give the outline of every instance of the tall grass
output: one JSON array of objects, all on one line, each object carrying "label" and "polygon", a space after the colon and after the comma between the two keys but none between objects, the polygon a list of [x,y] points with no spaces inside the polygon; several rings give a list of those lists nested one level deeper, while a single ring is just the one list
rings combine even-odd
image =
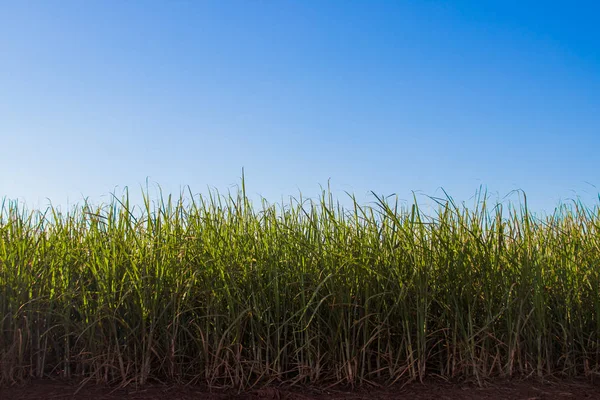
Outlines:
[{"label": "tall grass", "polygon": [[154,201],[145,192],[143,209],[130,206],[127,195],[98,208],[86,203],[61,215],[56,209],[28,212],[15,202],[3,201],[0,216],[0,384],[50,375],[124,384],[143,384],[149,381],[203,383],[213,386],[247,388],[258,383],[279,382],[326,385],[337,383],[356,385],[371,383],[387,384],[435,375],[453,379],[519,375],[552,376],[598,375],[600,366],[600,207],[589,208],[577,203],[559,206],[553,214],[539,219],[530,214],[524,200],[517,206],[488,205],[484,196],[471,208],[455,204],[450,197],[439,201],[437,212],[425,216],[416,202],[408,206],[378,197],[375,204],[363,207],[352,197],[352,206],[344,210],[327,190],[317,200],[291,199],[287,204],[255,206],[247,199],[243,185],[237,193],[222,196],[215,192],[206,196],[160,196]]}]

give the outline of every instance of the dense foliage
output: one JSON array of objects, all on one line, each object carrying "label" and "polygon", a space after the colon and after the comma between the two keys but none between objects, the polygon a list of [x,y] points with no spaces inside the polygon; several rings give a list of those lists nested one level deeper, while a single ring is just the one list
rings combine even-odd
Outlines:
[{"label": "dense foliage", "polygon": [[529,213],[525,204],[488,207],[484,196],[471,208],[438,198],[439,208],[428,217],[415,204],[406,206],[378,197],[375,205],[362,206],[352,199],[354,205],[344,210],[327,191],[317,200],[290,199],[288,204],[252,206],[243,188],[229,196],[161,198],[152,202],[146,192],[144,209],[129,206],[127,196],[97,208],[86,203],[62,215],[55,209],[29,212],[14,202],[4,201],[0,214],[0,384],[49,374],[128,384],[155,380],[204,383],[214,386],[248,387],[259,383],[279,381],[313,384],[391,382],[422,378],[430,373],[449,378],[483,378],[515,375],[592,375],[600,373],[600,207],[589,208],[577,203],[559,206],[553,214],[539,219]]}]

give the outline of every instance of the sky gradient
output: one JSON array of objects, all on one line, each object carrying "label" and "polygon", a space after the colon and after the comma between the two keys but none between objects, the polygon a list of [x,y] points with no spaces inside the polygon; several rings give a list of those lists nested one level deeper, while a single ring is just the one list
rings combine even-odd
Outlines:
[{"label": "sky gradient", "polygon": [[33,207],[80,202],[85,196],[99,202],[126,186],[136,193],[146,180],[160,184],[165,192],[176,193],[186,184],[197,194],[209,186],[224,191],[238,183],[244,167],[249,194],[276,201],[299,192],[314,197],[329,180],[337,196],[352,191],[362,203],[374,200],[369,191],[411,200],[413,191],[438,196],[442,187],[458,200],[468,200],[481,185],[501,197],[518,188],[526,191],[531,208],[551,212],[556,204],[578,195],[584,201],[596,205],[600,188],[600,25],[596,23],[600,10],[594,3],[515,2],[313,1],[50,1],[0,2],[0,198],[18,199]]}]

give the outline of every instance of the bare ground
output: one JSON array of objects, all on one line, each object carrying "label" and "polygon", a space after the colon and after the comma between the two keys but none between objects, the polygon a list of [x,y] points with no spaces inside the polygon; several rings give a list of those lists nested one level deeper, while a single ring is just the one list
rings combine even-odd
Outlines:
[{"label": "bare ground", "polygon": [[0,400],[82,400],[86,399],[107,400],[192,400],[205,399],[209,400],[240,399],[251,400],[266,399],[313,400],[372,399],[379,400],[412,399],[418,400],[431,399],[457,399],[461,400],[506,399],[528,400],[571,399],[600,399],[600,384],[584,381],[572,381],[542,382],[529,380],[525,381],[515,380],[489,383],[482,387],[469,383],[449,383],[442,381],[430,380],[424,383],[412,383],[407,385],[382,388],[364,388],[355,390],[340,388],[321,390],[299,387],[269,387],[240,393],[236,391],[210,390],[205,387],[165,386],[147,386],[143,388],[114,388],[89,384],[82,386],[74,382],[50,380],[40,380],[24,384],[0,388]]}]

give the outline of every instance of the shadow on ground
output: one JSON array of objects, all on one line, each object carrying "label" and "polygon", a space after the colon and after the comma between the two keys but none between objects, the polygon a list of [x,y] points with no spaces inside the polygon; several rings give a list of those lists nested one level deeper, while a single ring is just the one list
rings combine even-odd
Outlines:
[{"label": "shadow on ground", "polygon": [[340,389],[317,390],[312,388],[269,387],[241,393],[234,391],[210,390],[205,387],[165,386],[150,386],[142,388],[112,388],[89,384],[81,387],[78,383],[48,380],[42,380],[29,383],[0,388],[0,400],[82,400],[86,399],[107,400],[158,400],[241,399],[342,400],[373,399],[378,400],[411,399],[421,400],[426,399],[471,399],[475,400],[492,399],[508,400],[589,399],[600,399],[600,385],[584,381],[539,382],[535,381],[512,381],[491,383],[481,387],[471,384],[451,384],[441,381],[430,381],[386,388]]}]

